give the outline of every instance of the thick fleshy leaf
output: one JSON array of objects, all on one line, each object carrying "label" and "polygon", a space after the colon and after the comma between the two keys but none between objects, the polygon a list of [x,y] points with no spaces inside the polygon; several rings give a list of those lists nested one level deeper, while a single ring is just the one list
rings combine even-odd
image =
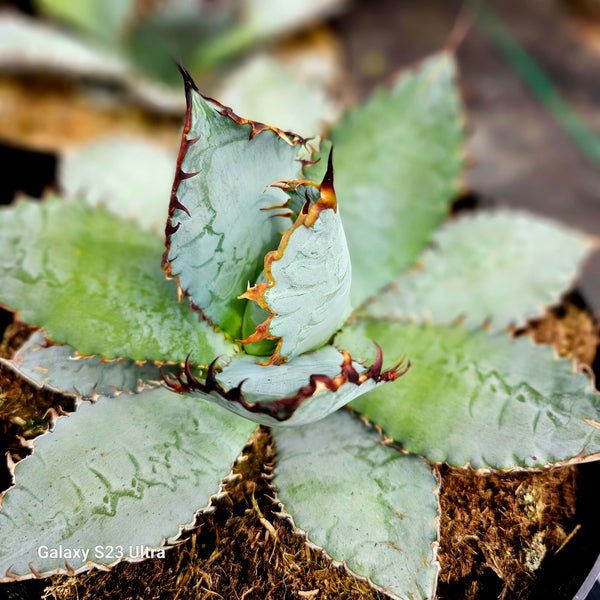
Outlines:
[{"label": "thick fleshy leaf", "polygon": [[380,294],[359,313],[360,317],[426,320],[432,320],[437,323],[448,323],[461,317],[466,327],[475,328],[487,321],[493,330],[506,329],[510,324],[523,325],[526,318],[539,315],[544,306],[558,301],[562,292],[569,287],[581,262],[593,247],[592,240],[556,224],[520,213],[497,212],[469,215],[448,223],[436,234],[433,247],[423,255],[418,268],[406,273],[396,280],[391,288]]},{"label": "thick fleshy leaf", "polygon": [[245,301],[238,299],[250,282],[254,282],[262,269],[266,253],[278,246],[282,232],[291,226],[290,218],[278,216],[278,210],[266,210],[284,204],[287,198],[282,190],[268,186],[276,180],[297,178],[301,165],[296,159],[301,141],[295,136],[267,126],[238,117],[231,110],[201,95],[188,75],[184,73],[188,108],[167,224],[166,272],[178,279],[180,287],[211,321],[235,338],[239,338]]},{"label": "thick fleshy leaf", "polygon": [[163,376],[180,370],[179,365],[158,365],[152,362],[137,362],[126,358],[108,361],[100,356],[84,357],[80,355],[69,345],[57,345],[49,343],[43,330],[38,330],[31,335],[10,361],[0,357],[0,362],[20,375],[35,386],[84,399],[95,399],[99,396],[113,397],[124,393],[136,393],[146,389],[156,387],[163,384]]},{"label": "thick fleshy leaf", "polygon": [[511,468],[515,466],[539,466],[557,462],[597,458],[600,454],[600,395],[594,390],[589,377],[575,372],[570,361],[554,358],[551,346],[536,346],[528,336],[512,339],[505,333],[493,335],[484,330],[469,331],[459,326],[422,326],[387,322],[349,325],[336,340],[362,361],[367,360],[372,353],[365,339],[372,337],[379,342],[388,361],[407,353],[413,365],[400,385],[384,386],[357,400],[353,407],[379,425],[408,451],[420,454],[432,461],[445,461],[455,465],[470,464],[475,467]]},{"label": "thick fleshy leaf", "polygon": [[44,70],[54,72],[64,72],[79,76],[95,77],[105,79],[119,79],[127,76],[128,66],[124,60],[106,49],[92,43],[84,41],[39,21],[21,14],[4,12],[0,16],[0,68],[8,70]]},{"label": "thick fleshy leaf", "polygon": [[[335,149],[336,190],[341,205],[343,222],[351,254],[353,271],[352,300],[355,306],[376,293],[379,288],[393,280],[407,267],[414,264],[431,239],[434,232],[447,215],[450,202],[457,194],[464,165],[463,147],[465,138],[461,103],[455,81],[455,65],[451,54],[441,54],[428,59],[418,69],[404,72],[390,90],[380,90],[364,105],[351,111],[329,133]],[[307,177],[316,181],[326,166],[318,164],[304,172]]]},{"label": "thick fleshy leaf", "polygon": [[115,214],[135,220],[146,229],[162,232],[167,214],[170,194],[176,159],[176,153],[167,150],[148,139],[116,137],[99,140],[69,150],[61,157],[59,177],[60,186],[65,196],[72,198],[82,197],[92,205],[104,204]]},{"label": "thick fleshy leaf", "polygon": [[256,333],[242,341],[255,343],[265,339],[280,339],[269,363],[276,364],[322,346],[327,343],[351,313],[349,301],[351,280],[350,258],[333,186],[333,173],[330,154],[329,168],[321,185],[310,182],[283,182],[279,187],[292,192],[290,197],[292,206],[296,197],[305,198],[305,205],[299,209],[293,225],[283,236],[277,250],[268,253],[265,259],[264,277],[259,278],[259,283],[242,295],[270,312],[263,322],[257,326]]},{"label": "thick fleshy leaf", "polygon": [[176,285],[166,280],[160,266],[162,242],[155,234],[141,230],[136,224],[119,219],[103,209],[92,209],[83,202],[67,203],[51,197],[46,202],[19,201],[14,207],[0,211],[0,303],[18,311],[22,321],[44,327],[53,343],[67,343],[83,354],[99,354],[108,358],[127,357],[136,360],[170,360],[183,362],[189,353],[194,362],[207,364],[218,354],[234,355],[236,348],[184,304],[178,304]]},{"label": "thick fleshy leaf", "polygon": [[[88,561],[110,564],[125,556],[135,556],[140,547],[156,547],[177,536],[181,526],[193,523],[195,512],[207,506],[211,496],[219,492],[219,481],[226,475],[254,428],[253,424],[213,405],[177,395],[164,388],[116,398],[100,398],[96,404],[84,403],[76,413],[58,420],[54,431],[38,438],[34,443],[34,454],[17,464],[15,471],[16,484],[4,494],[0,514],[0,574],[10,570],[0,581],[10,581],[10,573],[20,577],[34,577],[29,565],[38,572],[46,574],[65,571],[65,557],[71,569],[86,570]],[[44,550],[63,548],[62,558],[42,557]],[[88,550],[86,557],[64,554],[67,549]],[[110,545],[113,555],[101,557],[97,548],[107,552]]]},{"label": "thick fleshy leaf", "polygon": [[360,395],[384,383],[394,381],[406,372],[401,363],[385,371],[381,370],[382,358],[379,353],[372,366],[367,368],[353,361],[348,353],[338,351],[329,345],[315,352],[307,353],[281,365],[266,365],[256,364],[257,357],[241,354],[236,355],[220,374],[216,374],[215,365],[211,365],[204,380],[198,380],[193,374],[188,363],[184,373],[179,374],[178,383],[172,381],[168,384],[176,391],[212,401],[246,418],[262,424],[291,427],[313,422],[323,418]]},{"label": "thick fleshy leaf", "polygon": [[306,533],[309,541],[323,548],[330,557],[344,564],[357,575],[368,578],[395,598],[414,599],[432,598],[435,594],[438,566],[436,562],[437,532],[436,520],[438,515],[437,484],[429,466],[419,457],[403,455],[395,448],[381,444],[381,436],[347,411],[338,411],[324,420],[308,426],[291,430],[273,429],[276,448],[275,484],[284,509],[292,518],[295,526]]}]

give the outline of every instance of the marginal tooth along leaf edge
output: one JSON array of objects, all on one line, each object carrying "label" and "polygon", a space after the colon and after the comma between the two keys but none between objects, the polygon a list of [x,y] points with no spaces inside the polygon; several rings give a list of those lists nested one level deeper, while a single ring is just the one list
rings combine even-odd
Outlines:
[{"label": "marginal tooth along leaf edge", "polygon": [[[147,547],[150,549],[168,551],[178,547],[189,539],[188,534],[198,528],[198,518],[205,515],[209,515],[215,511],[218,502],[230,494],[226,485],[238,476],[234,471],[234,467],[240,460],[243,454],[243,449],[231,466],[228,474],[219,481],[218,490],[213,494],[209,496],[207,504],[196,511],[190,522],[177,525],[177,533],[170,537],[163,539],[159,545]],[[75,576],[95,569],[100,571],[111,572],[119,563],[135,563],[147,560],[144,556],[135,558],[124,556],[109,564],[90,561],[76,570],[71,567],[64,558],[65,568],[60,567],[47,571],[41,572],[37,571],[29,564],[31,574],[20,575],[11,572],[12,565],[7,568],[4,574],[0,574],[0,583],[5,583],[35,579],[43,579],[56,575],[62,575]],[[16,486],[14,473],[14,469],[18,463],[12,463],[11,474],[14,481],[9,488],[0,494],[0,509],[2,505],[2,499],[9,490]]]},{"label": "marginal tooth along leaf edge", "polygon": [[347,382],[359,386],[371,379],[377,383],[394,381],[406,373],[411,368],[411,363],[404,356],[393,368],[382,371],[383,357],[381,347],[375,342],[377,350],[377,357],[374,363],[363,373],[359,374],[353,365],[353,360],[349,352],[342,350],[343,360],[340,366],[340,373],[334,377],[322,374],[314,374],[309,377],[309,383],[299,389],[297,393],[291,396],[263,402],[249,403],[243,395],[242,386],[246,380],[242,380],[237,386],[228,390],[219,383],[216,377],[216,366],[219,356],[210,364],[205,382],[200,381],[193,375],[188,357],[183,370],[176,374],[177,381],[163,377],[167,387],[178,393],[186,394],[198,391],[207,394],[215,392],[225,400],[237,403],[250,413],[265,414],[281,422],[290,419],[303,402],[324,390],[328,390],[335,393]]},{"label": "marginal tooth along leaf edge", "polygon": [[266,362],[260,364],[264,366],[281,364],[287,361],[287,357],[279,355],[283,339],[271,335],[269,329],[272,320],[276,315],[265,299],[265,292],[274,286],[276,282],[272,274],[272,263],[282,258],[292,234],[302,225],[309,228],[315,224],[323,210],[330,209],[337,213],[337,200],[333,183],[333,167],[332,160],[333,150],[329,154],[327,171],[321,184],[306,180],[300,180],[288,181],[284,180],[273,182],[272,186],[277,187],[285,191],[297,188],[302,185],[310,185],[318,189],[321,194],[319,199],[310,206],[308,198],[302,210],[291,227],[284,233],[277,249],[267,253],[264,260],[264,271],[267,282],[259,283],[249,288],[239,298],[256,302],[260,307],[269,312],[268,318],[256,327],[255,332],[243,340],[236,340],[240,343],[247,344],[267,340],[278,340],[274,353]]},{"label": "marginal tooth along leaf edge", "polygon": [[[293,146],[300,145],[307,147],[308,140],[292,132],[279,129],[265,124],[240,117],[230,108],[200,92],[192,77],[182,64],[177,64],[184,82],[186,105],[186,112],[180,147],[177,159],[175,176],[171,192],[168,214],[165,227],[165,251],[162,258],[162,266],[168,279],[174,278],[177,284],[179,303],[185,297],[189,296],[188,292],[182,288],[179,277],[171,273],[171,262],[168,257],[171,249],[171,237],[179,228],[180,222],[173,224],[172,220],[175,210],[179,210],[191,217],[187,207],[180,202],[177,195],[180,183],[185,180],[197,175],[201,172],[186,173],[182,169],[182,163],[190,147],[199,140],[200,136],[188,140],[188,134],[192,125],[192,93],[196,92],[205,100],[219,108],[219,113],[240,125],[250,125],[249,141],[262,131],[271,131]],[[200,312],[203,319],[209,322],[216,329],[221,330],[205,314],[202,308],[190,300],[190,305],[192,310]]]}]

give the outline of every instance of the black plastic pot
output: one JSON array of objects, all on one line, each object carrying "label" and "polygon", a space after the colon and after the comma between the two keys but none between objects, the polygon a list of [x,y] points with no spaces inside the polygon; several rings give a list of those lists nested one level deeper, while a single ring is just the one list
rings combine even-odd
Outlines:
[{"label": "black plastic pot", "polygon": [[573,600],[600,600],[600,556],[599,556],[590,572],[584,582],[575,596]]}]

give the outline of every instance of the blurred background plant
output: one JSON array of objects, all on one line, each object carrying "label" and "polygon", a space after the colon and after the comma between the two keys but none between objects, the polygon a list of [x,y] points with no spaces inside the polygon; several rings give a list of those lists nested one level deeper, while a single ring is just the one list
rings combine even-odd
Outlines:
[{"label": "blurred background plant", "polygon": [[[480,200],[529,209],[594,233],[600,230],[599,110],[600,87],[596,76],[600,57],[600,3],[596,0],[475,0],[464,2],[457,0],[314,0],[308,3],[279,0],[83,0],[4,0],[0,2],[0,159],[5,168],[0,186],[1,201],[10,202],[17,190],[38,196],[43,188],[56,182],[56,171],[84,145],[112,137],[151,140],[167,152],[175,152],[184,108],[175,60],[183,62],[204,90],[251,118],[312,136],[394,71],[449,43],[457,48],[472,135],[469,149],[474,163],[465,183]],[[589,262],[582,278],[581,291],[596,313],[600,308],[600,258]],[[127,168],[116,158],[105,169],[116,168],[113,189],[127,184]],[[110,190],[88,189],[87,178],[73,183],[92,194],[108,194]],[[163,192],[169,185],[165,171]]]}]

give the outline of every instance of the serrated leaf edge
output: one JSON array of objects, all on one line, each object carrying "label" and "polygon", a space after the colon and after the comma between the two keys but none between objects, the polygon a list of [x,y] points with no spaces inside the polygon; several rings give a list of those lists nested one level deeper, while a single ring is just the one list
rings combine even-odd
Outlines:
[{"label": "serrated leaf edge", "polygon": [[[308,532],[298,527],[295,522],[293,516],[286,511],[284,503],[278,497],[278,488],[274,482],[274,465],[269,465],[270,472],[266,472],[263,476],[272,494],[270,498],[274,508],[274,515],[290,524],[294,534],[304,539],[306,545],[312,550],[325,557],[335,568],[343,568],[346,572],[360,581],[366,582],[371,588],[384,594],[393,600],[406,600],[387,589],[375,583],[367,576],[361,576],[349,568],[345,561],[340,561],[332,557],[325,548],[316,544],[309,539]],[[437,513],[434,519],[437,539],[432,542],[433,559],[429,566],[434,566],[436,570],[435,582],[432,592],[431,599],[436,597],[438,580],[441,567],[437,557],[440,544],[441,520],[441,511],[440,496],[442,480],[437,467],[424,459],[429,465],[436,480],[436,487],[433,493],[437,502]],[[381,443],[385,444],[387,439],[380,427],[349,407],[344,407],[358,416],[366,427],[374,429],[382,438]]]},{"label": "serrated leaf edge", "polygon": [[[162,265],[168,279],[175,278],[177,285],[179,303],[185,297],[189,296],[188,292],[182,288],[179,276],[171,273],[171,262],[168,258],[171,246],[171,236],[178,230],[180,223],[174,225],[172,221],[176,210],[180,210],[190,216],[188,209],[178,200],[177,192],[182,181],[196,176],[200,172],[187,173],[182,170],[182,163],[190,147],[200,140],[200,136],[191,139],[187,137],[192,125],[192,93],[197,93],[207,102],[215,106],[221,115],[229,118],[237,124],[250,126],[249,140],[263,131],[271,131],[280,137],[287,143],[293,146],[298,145],[307,146],[308,140],[292,132],[286,131],[255,121],[240,117],[230,108],[202,93],[187,70],[181,64],[177,64],[184,82],[186,105],[186,112],[180,147],[177,159],[174,182],[172,187],[167,219],[165,229],[165,244],[166,248],[162,260]],[[210,323],[216,331],[221,331],[226,337],[230,337],[205,315],[204,309],[194,304],[190,297],[190,305],[193,310],[200,312],[202,318]]]},{"label": "serrated leaf edge", "polygon": [[[454,468],[469,469],[477,473],[543,472],[550,468],[576,465],[600,460],[600,453],[585,455],[587,446],[584,446],[580,453],[569,459],[536,466],[525,466],[517,465],[507,468],[501,468],[485,467],[473,468],[470,462]],[[551,344],[536,341],[531,335],[527,335],[532,347],[549,348],[552,353],[552,357],[555,362],[570,362],[572,366],[571,374],[589,377],[589,382],[591,390],[595,395],[600,396],[600,390],[597,386],[595,373],[589,366],[581,364],[574,358],[561,357],[556,347]],[[494,332],[483,326],[473,330],[465,328],[463,323],[458,320],[448,324],[422,323],[424,322],[410,323],[422,327],[446,327],[455,326],[463,328],[469,334],[479,331],[484,331],[490,336],[506,333],[513,342],[527,333],[519,333],[514,329]],[[385,438],[401,445],[401,442],[397,442],[388,436],[380,425],[371,421],[351,406],[345,406],[346,409],[358,414],[363,422],[373,425]],[[399,322],[389,319],[357,319],[353,324],[381,322],[394,323]],[[433,462],[416,452],[402,451],[406,453],[421,457],[431,466],[446,464],[446,461]],[[590,426],[600,429],[600,422],[596,422],[589,419],[582,419]],[[338,348],[334,343],[334,347]]]},{"label": "serrated leaf edge", "polygon": [[178,393],[185,394],[197,391],[207,394],[214,392],[227,401],[237,403],[250,413],[265,414],[281,422],[289,419],[303,402],[317,395],[320,391],[327,390],[335,392],[346,383],[352,383],[358,387],[370,379],[377,383],[394,381],[406,373],[411,366],[411,362],[405,363],[405,356],[393,368],[382,371],[383,357],[381,349],[375,342],[377,350],[377,359],[364,374],[359,374],[354,367],[351,354],[344,350],[340,350],[344,358],[340,367],[340,373],[335,377],[322,374],[316,374],[310,375],[308,384],[300,388],[297,393],[292,396],[262,402],[248,403],[242,392],[243,380],[235,387],[227,390],[217,381],[216,370],[217,358],[210,364],[205,382],[200,381],[193,375],[189,361],[187,360],[183,371],[177,374],[177,381],[164,377],[165,382],[168,388]]},{"label": "serrated leaf edge", "polygon": [[[277,365],[286,362],[287,357],[280,354],[283,338],[273,336],[269,330],[272,320],[277,315],[266,301],[265,296],[266,291],[275,286],[276,282],[272,274],[272,264],[282,258],[292,235],[302,225],[308,228],[312,227],[317,221],[322,211],[330,209],[337,213],[337,200],[333,183],[332,152],[329,152],[327,172],[320,184],[308,180],[286,181],[274,182],[271,186],[278,187],[284,191],[295,190],[300,186],[311,186],[320,191],[320,198],[315,202],[310,204],[308,199],[293,224],[283,235],[277,249],[267,253],[264,260],[264,271],[267,282],[257,284],[249,288],[239,298],[256,302],[260,307],[269,312],[268,318],[256,327],[256,331],[245,339],[237,341],[243,344],[248,344],[265,340],[278,340],[275,350],[270,358],[259,365]],[[280,206],[271,208],[281,208],[286,207],[289,201]]]},{"label": "serrated leaf edge", "polygon": [[[177,525],[177,533],[170,537],[163,539],[158,546],[145,546],[151,550],[163,549],[168,550],[174,548],[185,542],[185,534],[195,528],[197,519],[201,516],[210,514],[216,509],[216,502],[228,496],[227,484],[240,476],[234,472],[234,468],[242,458],[248,442],[247,441],[230,467],[229,473],[220,480],[217,492],[209,496],[207,505],[195,511],[192,520],[188,523]],[[32,567],[32,563],[28,563],[32,574],[18,575],[12,573],[9,566],[4,575],[0,575],[0,583],[7,583],[32,579],[41,579],[56,575],[62,575],[75,576],[94,569],[105,571],[111,571],[114,567],[123,562],[132,563],[140,562],[147,559],[143,556],[138,558],[124,557],[116,560],[112,563],[106,564],[89,561],[81,567],[75,570],[71,567],[65,558],[65,568],[57,568],[49,571],[39,572]],[[33,446],[33,453],[15,464],[7,451],[7,463],[13,482],[9,488],[0,493],[0,511],[2,507],[2,501],[7,492],[16,486],[16,478],[15,471],[17,465],[26,460],[36,452]],[[51,435],[50,430],[41,435]],[[256,433],[253,432],[248,440]]]},{"label": "serrated leaf edge", "polygon": [[[0,356],[0,364],[6,367],[36,389],[41,389],[67,397],[75,399],[75,411],[85,401],[95,402],[100,396],[96,391],[96,385],[91,396],[84,395],[77,391],[73,392],[50,385],[42,378],[40,382],[21,371],[20,364],[24,361],[18,350],[14,357],[9,359]],[[109,386],[115,390],[115,397],[123,393],[133,395],[163,385],[163,380],[148,380],[138,379],[135,388],[131,390],[120,389],[115,386]],[[165,366],[173,366],[180,363],[173,361],[134,361],[138,368],[150,363],[159,368]],[[41,328],[45,336],[45,343],[37,348],[32,348],[30,352],[34,352],[38,349],[68,345],[63,343],[54,343],[47,336],[45,330]],[[75,350],[71,360],[84,360],[101,356],[99,355],[84,355]],[[101,363],[114,363],[132,359],[125,357],[110,359],[101,357]]]},{"label": "serrated leaf edge", "polygon": [[[554,291],[552,299],[542,303],[538,306],[537,313],[522,317],[518,320],[511,322],[507,328],[501,327],[494,328],[493,317],[488,317],[477,327],[469,328],[473,330],[480,328],[485,329],[491,334],[507,330],[510,332],[525,327],[531,320],[542,317],[546,311],[559,305],[567,293],[572,290],[586,263],[594,253],[600,251],[600,237],[581,232],[575,228],[566,226],[551,219],[522,210],[494,209],[492,210],[478,210],[475,214],[463,215],[456,218],[461,219],[472,220],[481,215],[489,216],[504,215],[527,218],[552,226],[558,227],[574,236],[578,236],[587,248],[585,254],[571,275],[566,286],[560,290]],[[457,324],[462,325],[466,315],[462,314],[449,321],[437,322],[431,311],[426,310],[422,319],[412,312],[404,316],[398,310],[399,314],[386,318],[377,317],[361,314],[369,305],[377,301],[379,293],[392,292],[399,289],[397,281],[392,281],[380,289],[377,294],[368,298],[352,312],[346,322],[348,323],[385,321],[397,323],[406,323],[447,326]],[[438,248],[434,233],[434,237],[421,256],[433,252]],[[415,265],[405,270],[400,276],[421,270],[421,258]],[[442,224],[436,233],[450,224],[456,219],[451,219]]]}]

